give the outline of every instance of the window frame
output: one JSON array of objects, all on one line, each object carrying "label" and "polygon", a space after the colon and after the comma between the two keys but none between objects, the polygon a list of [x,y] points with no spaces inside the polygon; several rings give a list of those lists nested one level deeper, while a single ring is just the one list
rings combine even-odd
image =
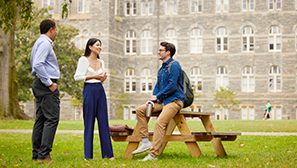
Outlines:
[{"label": "window frame", "polygon": [[[203,92],[203,82],[201,68],[197,66],[191,68],[190,79],[193,90],[194,88],[196,92]],[[199,84],[200,84],[200,86],[196,86]]]},{"label": "window frame", "polygon": [[[90,13],[91,8],[90,4],[91,6],[91,0],[77,0],[77,13],[83,14],[84,13]],[[82,9],[80,12],[80,10],[80,2],[82,2],[82,7],[81,5]]]},{"label": "window frame", "polygon": [[[255,11],[255,0],[242,0],[242,11],[245,12],[251,12]],[[246,5],[246,9],[244,9],[244,5]],[[253,4],[253,10],[251,7]],[[253,1],[252,3],[250,2]]]},{"label": "window frame", "polygon": [[[201,29],[196,27],[197,28],[193,28],[190,32],[190,53],[193,54],[201,54],[203,50],[203,40],[202,33]],[[193,48],[197,50],[193,51]],[[197,31],[197,32],[194,31],[198,30]],[[192,43],[194,42],[195,44]]]},{"label": "window frame", "polygon": [[[125,35],[125,55],[136,55],[137,49],[137,40],[135,31],[131,30],[128,30],[126,34]],[[127,43],[129,40],[129,46],[128,46],[127,47]],[[128,51],[127,53],[128,48],[129,47],[129,53]],[[130,36],[131,34],[132,32],[132,37]],[[135,48],[135,53],[134,51]]]},{"label": "window frame", "polygon": [[[253,105],[245,105],[241,106],[241,120],[255,120],[255,106]],[[246,114],[244,115],[243,109],[246,109]],[[251,110],[252,109],[254,110]],[[244,117],[245,116],[247,117]]]},{"label": "window frame", "polygon": [[[255,92],[255,74],[253,68],[254,67],[249,66],[245,66],[242,70],[241,91],[241,92],[248,93]],[[245,87],[243,86],[244,84],[244,77],[246,77],[246,88],[246,92],[244,89]],[[250,70],[248,71],[248,68]],[[253,82],[250,81],[253,80]],[[251,73],[247,73],[249,72],[250,72]]]},{"label": "window frame", "polygon": [[[152,32],[149,30],[144,30],[141,34],[141,54],[144,55],[152,55],[153,53],[153,43]],[[144,47],[143,45],[144,45],[143,41],[144,42],[145,41],[145,50],[147,51],[143,51]],[[146,36],[147,35],[149,36]]]},{"label": "window frame", "polygon": [[[165,41],[172,43],[175,45],[176,50],[176,52],[178,47],[177,44],[177,32],[174,28],[170,28],[166,30],[165,35]],[[173,33],[170,33],[171,32]]]},{"label": "window frame", "polygon": [[[268,31],[268,51],[271,52],[281,52],[282,50],[282,31],[280,27],[278,26],[271,26],[269,30]],[[277,28],[277,33],[272,33],[274,32],[273,28]],[[280,44],[280,49],[276,49],[278,48],[278,45],[279,44]],[[273,44],[273,49],[270,49],[272,44]],[[271,38],[273,41],[273,43],[271,43]],[[278,42],[279,39],[280,42],[278,43]]]},{"label": "window frame", "polygon": [[[278,11],[282,10],[282,0],[268,0],[268,10],[271,11]],[[280,7],[278,7],[279,4]]]},{"label": "window frame", "polygon": [[[228,76],[228,72],[226,67],[225,66],[221,66],[217,68],[216,71],[215,86],[215,90],[220,90],[220,87],[227,88],[229,84]],[[223,72],[221,71],[222,69],[223,71]],[[218,83],[219,82],[221,83]]]},{"label": "window frame", "polygon": [[[282,76],[282,71],[280,67],[275,65],[274,65],[272,66],[271,66],[269,70],[268,85],[268,91],[271,92],[275,93],[278,92],[282,92],[282,83],[283,85]],[[276,73],[274,72],[275,70],[274,68],[276,68]],[[278,88],[279,85],[279,90]]]},{"label": "window frame", "polygon": [[216,10],[215,8],[216,13],[225,13],[229,12],[229,0],[216,0],[215,6]]},{"label": "window frame", "polygon": [[178,2],[180,1],[176,0],[165,0],[164,3],[165,3],[164,8],[165,8],[164,11],[165,15],[174,15],[178,14]]},{"label": "window frame", "polygon": [[[243,28],[242,31],[242,52],[254,52],[255,44],[255,37],[253,28],[249,26],[247,26]],[[244,51],[244,38],[246,38],[246,51]],[[253,40],[253,47],[251,47],[251,37]],[[251,33],[247,34],[246,33],[248,29],[249,28]],[[254,50],[249,50],[252,48]]]},{"label": "window frame", "polygon": [[[141,74],[140,81],[141,79],[140,84],[141,92],[144,93],[151,93],[153,90],[153,79],[152,75],[151,71],[152,72],[150,68],[144,68],[143,70],[142,68]],[[143,91],[143,84],[145,85],[145,89]]]},{"label": "window frame", "polygon": [[[44,8],[48,8],[49,6],[54,8],[48,12],[51,14],[55,13],[54,12],[55,4],[55,0],[42,0],[42,7]],[[45,6],[44,1],[47,1]]]},{"label": "window frame", "polygon": [[[229,47],[228,31],[227,30],[225,27],[219,27],[216,31],[216,41],[215,39],[216,47],[216,53],[228,53]],[[225,34],[222,35],[220,34],[222,29],[224,29]],[[227,39],[227,44],[224,43],[225,41],[223,40]],[[227,46],[227,50],[224,50],[225,45]],[[220,44],[219,44],[218,43],[218,39],[220,39]],[[220,50],[218,50],[219,45],[221,45],[220,46]],[[218,34],[219,32],[219,36]],[[223,42],[223,45],[222,43]]]},{"label": "window frame", "polygon": [[[137,86],[136,83],[136,77],[135,73],[136,75],[135,69],[131,68],[129,68],[125,71],[124,82],[124,92],[127,93],[136,93]],[[128,84],[128,89],[127,86],[127,82]],[[135,91],[134,89],[133,87],[135,87]]]},{"label": "window frame", "polygon": [[[203,0],[190,0],[190,13],[193,14],[202,13],[203,9]],[[201,6],[201,10],[200,8]]]}]

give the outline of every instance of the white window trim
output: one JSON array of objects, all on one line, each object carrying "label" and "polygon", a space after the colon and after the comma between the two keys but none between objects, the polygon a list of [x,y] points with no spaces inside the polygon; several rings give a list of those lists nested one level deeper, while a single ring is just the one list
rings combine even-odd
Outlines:
[{"label": "white window trim", "polygon": [[[295,30],[295,50],[297,51],[297,29]],[[296,3],[297,3],[297,0],[296,0]],[[297,4],[296,4],[297,5]]]},{"label": "white window trim", "polygon": [[[83,0],[82,1],[83,5],[82,3],[82,11],[79,11],[79,0],[77,0],[77,13],[90,13],[91,8],[90,4],[91,6],[91,0]],[[89,6],[88,7],[87,9],[86,7],[88,4],[85,2],[88,1],[89,2]],[[88,11],[87,10],[88,8]]]},{"label": "white window trim", "polygon": [[[249,26],[246,27],[244,27],[242,31],[242,39],[241,37],[242,43],[241,42],[242,46],[241,44],[242,50],[242,52],[249,53],[256,51],[255,50],[255,37],[254,33],[252,34],[248,34],[248,35],[243,34],[243,30],[247,28],[248,27],[249,27]],[[247,39],[247,50],[245,51],[242,49],[244,48],[243,45],[243,38],[246,37]],[[253,37],[254,45],[254,50],[252,51],[250,51],[250,43],[251,45],[250,41],[250,37]],[[250,27],[251,29],[253,32],[255,32],[254,31],[252,27]]]},{"label": "white window trim", "polygon": [[[282,105],[271,105],[271,119],[274,120],[282,120],[283,115],[282,112]],[[280,111],[280,117],[278,118],[277,119],[278,115],[278,110],[277,112],[278,108]]]},{"label": "white window trim", "polygon": [[[136,114],[133,114],[132,111],[136,109],[137,106],[133,104],[129,105],[131,104],[124,104],[123,107],[123,120],[136,120]],[[126,116],[125,111],[126,110],[128,110],[128,119],[125,119],[125,114]]]},{"label": "white window trim", "polygon": [[[152,79],[153,81],[151,73],[151,69],[147,68],[144,68],[141,73],[141,79],[140,84],[141,92],[144,93],[151,93],[153,89],[153,84]],[[142,87],[143,82],[141,81],[145,80],[145,89],[143,92]],[[149,84],[150,82],[148,81],[151,81],[151,90],[149,90]],[[149,73],[148,75],[142,74],[146,72],[143,71],[148,71]]]},{"label": "white window trim", "polygon": [[[55,4],[55,0],[47,0],[47,2],[46,7],[45,7],[44,0],[42,0],[42,6],[43,8],[48,8],[49,6],[54,8],[48,12],[51,14],[55,13],[54,12]],[[53,1],[53,3],[51,6],[51,1]]]},{"label": "white window trim", "polygon": [[[197,28],[193,28],[190,33],[190,53],[193,54],[198,54],[202,53],[203,49],[203,42],[202,33],[201,29]],[[201,46],[202,44],[201,49],[202,50],[195,50],[194,53],[191,49],[192,44],[191,43],[192,39],[194,39],[196,46],[195,44],[195,48],[199,49],[198,48],[198,43],[200,39],[201,41]],[[196,35],[192,36],[191,33],[192,35],[192,31],[196,30],[194,29],[199,29],[198,32],[199,30],[201,35]]]},{"label": "white window trim", "polygon": [[[216,76],[215,81],[216,79],[215,84],[215,88],[216,90],[220,90],[220,87],[228,88],[226,87],[229,85],[228,72],[226,67],[218,67],[216,71]],[[224,68],[224,73],[222,74],[218,74],[217,72],[220,68]],[[227,80],[227,84],[225,86],[224,83],[224,78],[228,79]],[[221,81],[220,85],[219,83],[216,82],[218,82],[217,79],[220,79]]]},{"label": "white window trim", "polygon": [[[217,0],[215,2],[215,9],[216,13],[228,13],[229,11],[229,5],[230,1],[229,3],[230,0],[220,0],[220,4],[217,4]],[[228,1],[227,8],[227,10],[225,10],[225,1]],[[216,10],[218,9],[218,6],[220,6],[220,11]]]},{"label": "white window trim", "polygon": [[[165,15],[174,15],[178,14],[178,3],[180,1],[176,0],[166,0],[164,2],[164,7]],[[170,7],[169,12],[168,14],[167,12],[167,7],[168,9],[167,4],[168,1],[170,2],[169,9]],[[174,13],[174,2],[176,2],[177,4],[176,9],[176,13]]]},{"label": "white window trim", "polygon": [[[173,28],[169,28],[171,29],[167,29],[165,33],[165,41],[170,42],[168,43],[173,43],[174,44],[176,49],[176,53],[174,54],[177,54],[178,47],[177,44],[177,31]],[[172,30],[175,32],[175,36],[167,36],[168,31],[169,31]]]},{"label": "white window trim", "polygon": [[[199,93],[203,91],[203,81],[202,77],[201,68],[199,67],[193,67],[191,70],[190,76],[191,82],[192,85],[194,83],[192,83],[194,80],[196,92],[200,92]],[[195,74],[191,73],[193,72],[193,69],[195,69],[198,68],[198,72],[201,72],[197,74]],[[198,86],[199,81],[201,81],[201,90],[198,90],[197,84]]]},{"label": "white window trim", "polygon": [[[216,109],[215,110],[215,120],[224,120],[228,120],[229,116],[228,118],[229,114],[228,109],[224,108],[220,107],[222,108]],[[219,119],[218,118],[219,116]]]},{"label": "white window trim", "polygon": [[[143,1],[141,3],[141,16],[148,16],[153,15],[153,0],[152,2],[151,0],[147,2]],[[150,4],[152,4],[151,9],[152,7],[152,11],[150,14]],[[142,5],[145,4],[145,7]]]},{"label": "white window trim", "polygon": [[[195,0],[190,0],[189,3],[189,7],[190,5],[189,9],[190,9],[190,13],[193,14],[202,13],[203,11],[203,0]],[[201,4],[201,11],[199,11],[199,1]],[[194,12],[191,10],[192,8],[193,6],[194,8]],[[192,4],[193,1],[194,1],[194,7]]]},{"label": "white window trim", "polygon": [[[153,46],[153,42],[152,33],[150,30],[144,30],[141,35],[141,54],[144,55],[151,55],[153,54],[152,50]],[[150,33],[150,37],[143,37],[143,33],[145,33],[145,31],[149,31]],[[145,47],[146,51],[143,51],[143,47],[144,43],[143,45],[143,40],[147,41],[145,42],[146,46]]]},{"label": "white window trim", "polygon": [[[272,28],[271,26],[268,32],[268,51],[271,52],[281,52],[282,50],[282,32],[280,28],[281,27],[276,26],[272,26]],[[273,34],[271,33],[270,35],[270,31],[273,27],[277,27],[280,31],[280,33]],[[274,42],[273,43],[274,48],[271,50],[270,47],[270,37],[273,37]],[[280,36],[280,42],[281,40],[280,45],[281,45],[280,49],[277,49],[277,37]]]},{"label": "white window trim", "polygon": [[[225,27],[221,27],[217,29],[216,33],[216,37],[215,41],[216,45],[215,44],[216,53],[228,53],[229,49],[229,40],[227,30]],[[224,35],[217,35],[217,31],[218,31],[222,28],[224,28],[226,32],[226,34]],[[218,45],[217,40],[217,38],[220,38],[221,40],[221,48],[219,52],[217,49]],[[224,38],[227,38],[227,49],[225,52],[224,47]]]},{"label": "white window trim", "polygon": [[[241,120],[251,120],[255,120],[255,106],[253,105],[244,105],[242,106],[241,107]],[[246,109],[246,119],[244,117],[243,109]],[[253,112],[251,112],[251,109],[253,109]]]},{"label": "white window trim", "polygon": [[[133,90],[133,82],[135,82],[135,88],[137,85],[136,81],[135,70],[133,68],[128,68],[125,72],[124,87],[124,92],[127,93],[136,93],[136,89],[138,88],[136,88],[134,92]],[[129,69],[132,69],[132,75],[128,74],[130,75],[127,75],[127,71],[131,70]],[[127,92],[126,87],[127,89],[126,85],[127,87],[126,83],[129,82],[129,89]]]},{"label": "white window trim", "polygon": [[252,5],[254,5],[254,9],[251,9],[251,2],[250,1],[252,0],[246,0],[246,8],[248,9],[244,10],[243,7],[243,3],[244,5],[243,0],[242,1],[242,7],[241,5],[242,9],[242,12],[251,12],[255,11],[256,1],[257,0],[254,0],[254,4]]},{"label": "white window trim", "polygon": [[[135,43],[136,50],[134,53],[133,51],[133,42],[135,39],[136,43],[137,43],[136,34],[136,32],[132,30],[129,30],[125,35],[125,55],[136,55],[137,50],[137,44],[136,45]],[[130,50],[128,54],[127,50],[127,43],[128,39],[130,42]],[[134,37],[126,37],[129,32],[130,35],[130,31],[132,31],[134,35]]]},{"label": "white window trim", "polygon": [[[255,77],[254,72],[252,67],[248,66],[247,66],[243,68],[242,73],[242,78],[241,76],[242,80],[241,91],[245,93],[248,93],[255,92],[255,84],[256,86],[255,81]],[[247,83],[247,91],[243,91],[243,83],[244,77],[246,77]],[[248,74],[244,74],[243,71],[245,71],[246,68],[250,68],[252,69],[252,73]],[[250,87],[250,78],[253,77],[254,82],[254,86],[252,90]]]},{"label": "white window trim", "polygon": [[[282,0],[272,0],[273,2],[273,7],[272,8],[274,9],[270,9],[269,7],[271,6],[269,6],[271,2],[269,1],[271,0],[268,0],[268,9],[270,11],[281,11],[282,9],[283,4]],[[280,9],[277,9],[277,4],[278,2],[276,1],[280,1]]]},{"label": "white window trim", "polygon": [[[277,71],[279,71],[280,70],[280,73],[270,73],[270,70],[274,67],[276,66],[271,66],[269,70],[268,85],[268,91],[271,92],[275,93],[276,92],[282,92],[282,87],[283,83],[282,78],[282,73],[280,69],[278,66],[275,67],[277,67]],[[273,89],[270,89],[269,84],[270,86],[270,80],[271,76],[273,80]],[[277,80],[279,76],[280,82],[280,88],[278,91],[277,86]]]}]

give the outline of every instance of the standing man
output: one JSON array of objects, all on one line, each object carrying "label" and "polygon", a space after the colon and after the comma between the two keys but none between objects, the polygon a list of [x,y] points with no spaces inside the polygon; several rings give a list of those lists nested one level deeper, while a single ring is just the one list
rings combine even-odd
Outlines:
[{"label": "standing man", "polygon": [[33,130],[32,137],[32,144],[33,148],[32,155],[33,153],[32,160],[37,160],[41,162],[46,162],[51,163],[52,161],[50,154],[52,150],[52,146],[59,120],[60,109],[60,105],[59,90],[57,83],[60,77],[60,72],[56,56],[52,47],[52,44],[57,34],[57,26],[55,22],[51,20],[47,19],[40,22],[40,36],[35,43],[32,50],[31,55],[32,76],[35,76],[35,78],[32,85],[33,93],[36,99],[36,118]]},{"label": "standing man", "polygon": [[[142,161],[152,160],[156,160],[159,154],[159,150],[162,144],[163,138],[165,134],[166,128],[169,122],[176,114],[179,111],[183,108],[184,100],[183,88],[182,75],[182,70],[180,64],[177,62],[173,62],[170,67],[170,71],[168,70],[168,66],[171,61],[173,61],[172,57],[173,57],[176,51],[175,47],[173,44],[166,42],[161,42],[158,52],[159,58],[163,63],[158,73],[158,77],[157,82],[154,89],[153,94],[147,102],[143,105],[137,108],[136,112],[140,134],[142,137],[142,142],[138,148],[131,154],[136,154],[144,152],[150,149],[149,154]],[[148,121],[146,115],[146,108],[149,103],[153,103],[153,108],[152,113],[162,111],[157,120],[155,126],[153,139],[153,143],[149,142],[148,137],[149,137],[148,130]]]},{"label": "standing man", "polygon": [[267,103],[265,113],[263,120],[267,119],[265,118],[271,119],[271,113],[270,115],[271,110],[271,106],[270,101],[267,101]]}]

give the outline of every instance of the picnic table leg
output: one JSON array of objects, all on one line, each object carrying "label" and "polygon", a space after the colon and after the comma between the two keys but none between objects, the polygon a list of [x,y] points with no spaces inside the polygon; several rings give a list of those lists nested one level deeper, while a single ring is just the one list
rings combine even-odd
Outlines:
[{"label": "picnic table leg", "polygon": [[[176,126],[176,124],[174,120],[172,119],[168,124],[165,135],[171,135],[173,132]],[[166,141],[167,142],[162,142],[162,144],[159,150],[159,154],[160,156],[163,152],[168,142]]]},{"label": "picnic table leg", "polygon": [[[221,138],[215,137],[211,140],[211,142],[216,152],[219,157],[227,156],[227,154],[225,150],[221,141]],[[200,117],[202,122],[204,126],[206,131],[209,132],[216,132],[216,131],[210,119],[210,116],[202,116]]]},{"label": "picnic table leg", "polygon": [[[181,114],[177,114],[174,118],[174,120],[182,136],[183,135],[191,135],[191,131],[186,122],[185,117]],[[195,142],[185,142],[193,158],[194,157],[202,156],[202,153],[197,143]]]},{"label": "picnic table leg", "polygon": [[[126,149],[124,154],[123,157],[124,158],[129,159],[131,159],[135,156],[131,154],[133,153],[132,152],[137,149],[138,146],[140,142],[129,142]],[[140,135],[138,124],[139,123],[137,123],[132,134],[133,135]],[[149,122],[150,118],[149,116],[147,119],[147,122]]]},{"label": "picnic table leg", "polygon": [[[129,142],[126,149],[124,154],[123,157],[123,158],[128,159],[132,159],[134,155],[132,155],[132,152],[137,149],[137,148],[139,144],[139,142]],[[139,132],[139,128],[137,124],[132,134],[133,135],[138,135],[140,134]]]}]

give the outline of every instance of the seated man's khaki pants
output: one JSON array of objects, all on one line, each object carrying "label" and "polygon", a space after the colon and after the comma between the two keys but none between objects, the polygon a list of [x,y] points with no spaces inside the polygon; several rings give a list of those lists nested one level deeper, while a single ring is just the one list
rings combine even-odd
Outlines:
[{"label": "seated man's khaki pants", "polygon": [[[161,114],[158,117],[155,126],[153,139],[153,143],[149,153],[150,153],[151,156],[156,157],[159,155],[159,150],[162,144],[163,138],[164,137],[166,128],[171,119],[176,115],[178,111],[180,111],[183,107],[183,102],[180,100],[174,100],[174,101],[164,106],[162,105],[164,104],[155,103],[154,106],[152,113],[154,113],[162,110]],[[145,104],[143,105],[142,105],[136,109],[136,112],[140,134],[143,138],[149,137],[148,130],[148,121],[146,115],[146,108]]]}]

